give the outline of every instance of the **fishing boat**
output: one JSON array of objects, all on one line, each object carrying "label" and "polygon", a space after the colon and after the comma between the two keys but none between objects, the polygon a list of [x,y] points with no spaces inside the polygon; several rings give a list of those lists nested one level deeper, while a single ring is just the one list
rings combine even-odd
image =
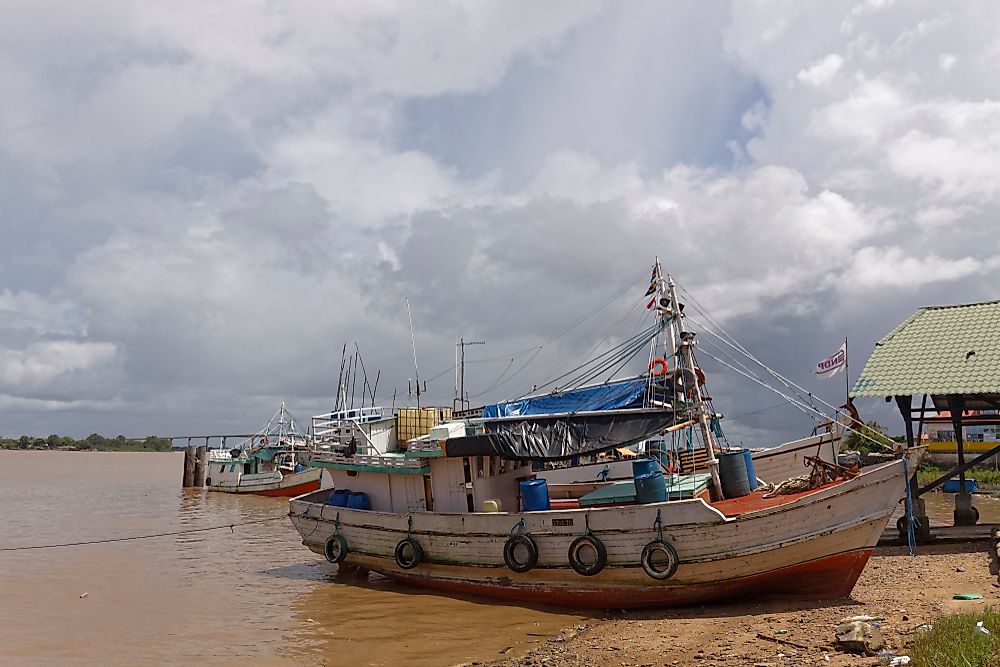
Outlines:
[{"label": "fishing boat", "polygon": [[259,432],[237,447],[230,449],[223,448],[210,450],[206,472],[205,487],[210,491],[271,496],[291,497],[318,490],[321,484],[322,469],[307,467],[311,456],[310,439],[301,433],[282,401],[278,411]]},{"label": "fishing boat", "polygon": [[[918,464],[919,450],[909,450],[904,458],[863,469],[847,468],[822,457],[833,436],[816,436],[770,451],[766,459],[726,444],[695,358],[694,334],[687,329],[673,280],[662,276],[657,262],[649,291],[658,321],[647,340],[627,342],[626,351],[650,350],[649,370],[642,376],[626,381],[487,406],[480,418],[444,423],[421,438],[386,443],[382,449],[318,454],[310,464],[331,471],[336,490],[306,494],[291,500],[289,516],[307,548],[335,563],[419,586],[521,602],[601,608],[640,608],[692,605],[733,597],[774,595],[812,600],[848,597],[904,491],[908,473]],[[664,470],[657,458],[642,457],[633,462],[634,477],[593,488],[591,482],[580,483],[575,496],[554,499],[538,466],[544,461],[569,461],[631,446],[659,435],[682,432],[700,439],[705,458],[702,471]],[[753,461],[759,461],[769,479],[759,480]],[[667,352],[653,357],[661,342]]]}]

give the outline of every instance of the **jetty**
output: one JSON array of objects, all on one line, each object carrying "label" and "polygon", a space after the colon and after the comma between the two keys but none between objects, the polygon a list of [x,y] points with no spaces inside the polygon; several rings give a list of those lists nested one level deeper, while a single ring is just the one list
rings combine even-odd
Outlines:
[{"label": "jetty", "polygon": [[[922,307],[879,341],[850,393],[851,397],[884,397],[887,403],[894,401],[904,421],[907,449],[925,443],[924,427],[932,420],[950,418],[954,431],[956,457],[954,466],[928,484],[919,485],[916,470],[912,470],[907,492],[912,505],[913,528],[918,542],[928,542],[942,529],[930,527],[922,496],[957,476],[959,484],[955,495],[954,528],[977,527],[979,515],[966,482],[966,471],[1000,454],[1000,441],[970,459],[966,460],[965,429],[967,425],[1000,426],[1000,301],[955,305]],[[896,526],[901,538],[908,530],[909,518],[902,516]],[[956,536],[979,531],[949,531]],[[920,397],[919,407],[915,407],[915,397]]]}]

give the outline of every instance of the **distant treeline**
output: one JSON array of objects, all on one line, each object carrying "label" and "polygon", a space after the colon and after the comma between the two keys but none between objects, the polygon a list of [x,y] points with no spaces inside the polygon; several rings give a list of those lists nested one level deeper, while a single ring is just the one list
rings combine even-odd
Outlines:
[{"label": "distant treeline", "polygon": [[0,449],[27,449],[93,451],[127,451],[131,452],[146,451],[167,452],[171,451],[171,443],[168,439],[151,436],[144,439],[130,439],[120,435],[114,438],[110,438],[97,434],[92,434],[83,439],[79,440],[66,436],[53,435],[44,438],[24,436],[16,439],[10,438],[0,438]]}]

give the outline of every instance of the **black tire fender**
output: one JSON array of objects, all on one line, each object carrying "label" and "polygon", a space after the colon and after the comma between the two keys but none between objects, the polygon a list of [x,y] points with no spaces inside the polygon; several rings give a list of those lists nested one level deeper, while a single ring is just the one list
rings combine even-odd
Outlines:
[{"label": "black tire fender", "polygon": [[[605,546],[596,536],[588,534],[577,538],[571,543],[568,552],[568,560],[574,571],[583,576],[594,576],[603,570],[607,563],[607,552]],[[580,555],[581,550],[588,547],[593,549],[597,556],[593,563],[586,563],[581,560]]]},{"label": "black tire fender", "polygon": [[396,563],[401,569],[408,570],[417,566],[423,559],[423,550],[418,541],[411,537],[406,537],[397,544],[394,553],[394,558]]},{"label": "black tire fender", "polygon": [[[665,580],[674,575],[679,564],[679,558],[675,549],[671,544],[661,539],[657,539],[648,543],[644,548],[641,555],[641,564],[644,571],[647,575],[656,580]],[[658,553],[665,555],[667,563],[665,568],[658,567],[653,561],[653,556]]]},{"label": "black tire fender", "polygon": [[[504,545],[503,555],[504,561],[508,568],[515,572],[522,573],[527,572],[534,568],[538,560],[538,549],[534,540],[529,536],[523,534],[510,536]],[[517,559],[517,549],[519,546],[524,548],[527,552],[527,558],[522,561]]]},{"label": "black tire fender", "polygon": [[328,538],[324,546],[324,555],[329,562],[334,564],[341,563],[346,557],[349,551],[346,539],[342,535],[336,534]]}]

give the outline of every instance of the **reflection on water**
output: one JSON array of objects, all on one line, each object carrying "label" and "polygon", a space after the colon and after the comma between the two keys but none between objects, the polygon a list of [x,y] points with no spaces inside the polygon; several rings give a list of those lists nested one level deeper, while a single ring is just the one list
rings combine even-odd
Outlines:
[{"label": "reflection on water", "polygon": [[433,595],[374,576],[364,580],[338,577],[336,568],[304,548],[286,516],[288,503],[282,499],[212,493],[180,487],[182,454],[140,453],[0,452],[0,520],[4,525],[0,546],[5,548],[103,539],[233,525],[229,528],[123,542],[52,549],[0,552],[0,663],[126,665],[175,663],[209,665],[381,665],[385,664],[444,665],[496,655],[501,649],[528,641],[539,641],[584,618],[561,611],[506,606],[482,599]]}]

